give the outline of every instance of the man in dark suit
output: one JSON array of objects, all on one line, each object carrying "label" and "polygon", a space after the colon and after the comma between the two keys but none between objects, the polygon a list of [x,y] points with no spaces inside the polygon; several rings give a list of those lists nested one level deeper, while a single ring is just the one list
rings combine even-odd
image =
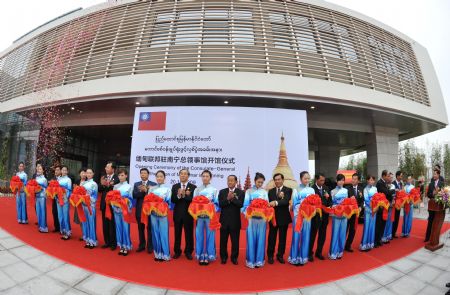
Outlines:
[{"label": "man in dark suit", "polygon": [[180,249],[182,230],[184,227],[185,241],[185,248],[184,252],[188,260],[192,260],[193,244],[193,219],[187,210],[192,200],[194,191],[197,187],[188,181],[190,174],[186,168],[179,171],[180,182],[172,186],[171,202],[175,205],[174,207],[173,216],[175,232],[174,253],[173,258],[176,259],[180,257],[181,253],[181,247]]},{"label": "man in dark suit", "polygon": [[[324,245],[326,238],[327,228],[329,221],[329,214],[322,211],[322,219],[318,214],[312,219],[311,224],[311,233],[309,261],[313,261],[313,249],[315,237],[318,231],[317,245],[315,255],[319,260],[325,260],[322,254]],[[313,186],[315,193],[319,195],[322,201],[322,205],[326,207],[332,207],[332,199],[328,192],[328,188],[324,186],[325,180],[325,176],[321,173],[317,173],[315,176],[315,183]],[[318,220],[314,221],[315,217]],[[315,231],[315,233],[312,232]]]},{"label": "man in dark suit", "polygon": [[241,226],[241,214],[240,210],[243,206],[244,198],[244,192],[236,187],[237,181],[237,177],[234,175],[229,175],[227,179],[227,188],[220,190],[218,197],[219,199],[219,205],[221,209],[220,218],[221,227],[220,230],[220,251],[221,263],[225,264],[228,258],[227,245],[229,235],[231,240],[231,260],[234,265],[238,265],[239,241]]},{"label": "man in dark suit", "polygon": [[106,195],[109,191],[113,190],[114,185],[119,183],[119,178],[115,173],[116,165],[112,162],[108,162],[105,167],[106,175],[101,176],[100,184],[98,189],[101,194],[100,208],[102,213],[102,227],[104,240],[105,244],[101,248],[111,248],[111,250],[115,250],[117,246],[116,237],[114,216],[110,219],[106,218],[106,203],[105,199]]},{"label": "man in dark suit", "polygon": [[[376,214],[377,214],[376,220],[375,231],[375,248],[380,247],[382,244],[381,240],[384,232],[386,222],[383,218],[383,208],[379,208]],[[389,176],[387,170],[383,170],[381,176],[376,185],[377,191],[384,194],[389,201],[390,198],[390,192],[388,186],[388,180]],[[391,202],[392,198],[390,201]]]},{"label": "man in dark suit", "polygon": [[150,220],[150,216],[148,217],[147,228],[147,244],[145,237],[145,224],[141,222],[142,208],[143,203],[144,199],[147,194],[150,187],[156,185],[156,183],[149,180],[149,170],[146,168],[141,168],[140,173],[141,181],[135,182],[133,189],[133,197],[136,201],[135,212],[136,219],[138,227],[139,237],[139,245],[136,252],[143,252],[147,247],[147,252],[151,253],[153,248],[152,241],[151,224]]},{"label": "man in dark suit", "polygon": [[[52,232],[58,232],[60,231],[60,227],[58,215],[57,206],[57,198],[54,198],[52,201],[52,213],[54,224],[54,231]],[[54,167],[54,176],[53,180],[58,180],[58,179],[61,175],[61,166],[58,165]]]},{"label": "man in dark suit", "polygon": [[289,205],[292,195],[292,189],[284,186],[283,184],[284,180],[284,175],[280,173],[276,173],[273,177],[275,187],[269,190],[268,195],[269,201],[269,205],[275,209],[275,215],[276,227],[270,221],[269,225],[269,230],[267,251],[268,261],[269,265],[274,263],[274,254],[277,235],[279,231],[279,238],[277,256],[276,256],[279,263],[284,264],[285,262],[283,257],[285,252],[288,226],[292,221],[291,215],[289,209]]},{"label": "man in dark suit", "polygon": [[[444,183],[442,179],[441,180],[440,170],[436,168],[433,172],[433,177],[428,186],[427,195],[427,196],[430,200],[434,199],[434,197],[438,192],[444,185]],[[433,220],[434,220],[435,212],[433,211],[428,210],[429,215],[428,220],[425,238],[425,242],[429,242],[430,239]]]},{"label": "man in dark suit", "polygon": [[[347,187],[348,193],[348,197],[355,197],[358,204],[360,210],[364,207],[363,186],[359,184],[360,178],[359,174],[355,173],[352,176],[352,184]],[[355,224],[356,220],[359,216],[354,215],[348,220],[347,233],[347,238],[345,246],[345,251],[349,252],[353,252],[351,246],[355,236],[356,231]]]},{"label": "man in dark suit", "polygon": [[[397,192],[403,190],[404,186],[403,181],[402,182],[403,175],[401,171],[397,171],[395,176],[396,178],[393,182],[394,187],[395,185],[395,191]],[[395,214],[392,230],[392,234],[393,238],[397,238],[397,231],[400,215],[400,209],[393,208],[392,210],[395,210]]]}]

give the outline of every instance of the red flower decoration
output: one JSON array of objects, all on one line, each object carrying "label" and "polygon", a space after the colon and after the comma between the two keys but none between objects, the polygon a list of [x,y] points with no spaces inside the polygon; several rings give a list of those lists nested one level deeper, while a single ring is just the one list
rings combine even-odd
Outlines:
[{"label": "red flower decoration", "polygon": [[18,193],[22,188],[23,187],[23,183],[20,178],[20,177],[16,175],[17,176],[13,176],[10,181],[10,188],[13,193],[14,194]]},{"label": "red flower decoration", "polygon": [[153,193],[150,193],[144,197],[144,199],[142,207],[141,222],[145,224],[149,223],[148,222],[148,216],[150,216],[152,212],[154,212],[159,216],[167,216],[169,208],[167,203],[160,197]]},{"label": "red flower decoration", "polygon": [[221,225],[219,221],[218,214],[216,214],[216,210],[214,204],[205,196],[195,196],[189,206],[188,211],[193,218],[197,220],[199,216],[203,215],[207,215],[210,219],[210,223],[209,227],[211,230],[215,230],[220,229]]}]

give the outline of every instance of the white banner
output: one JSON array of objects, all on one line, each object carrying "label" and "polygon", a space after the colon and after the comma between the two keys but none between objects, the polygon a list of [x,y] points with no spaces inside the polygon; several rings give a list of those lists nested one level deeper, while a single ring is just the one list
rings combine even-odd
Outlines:
[{"label": "white banner", "polygon": [[213,174],[212,185],[219,189],[225,188],[227,175],[233,174],[237,176],[243,188],[249,170],[252,185],[255,172],[262,172],[266,177],[266,185],[273,186],[269,183],[276,168],[285,175],[287,186],[294,186],[300,172],[308,169],[308,145],[306,111],[299,110],[237,107],[139,107],[135,109],[130,165],[130,184],[140,180],[139,172],[140,168],[149,168],[151,175],[150,180],[155,181],[154,174],[159,170],[164,170],[166,174],[166,184],[173,185],[179,181],[178,175],[179,169],[186,168],[191,172],[190,181],[197,185],[201,184],[201,172],[207,168]]}]

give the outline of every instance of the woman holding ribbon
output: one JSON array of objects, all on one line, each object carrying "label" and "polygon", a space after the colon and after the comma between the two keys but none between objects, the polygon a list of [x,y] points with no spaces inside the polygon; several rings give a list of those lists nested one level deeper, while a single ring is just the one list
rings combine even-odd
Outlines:
[{"label": "woman holding ribbon", "polygon": [[405,187],[405,191],[409,196],[407,203],[405,203],[404,208],[402,231],[402,237],[409,237],[411,230],[412,226],[414,198],[415,199],[420,202],[420,193],[419,189],[415,189],[414,182],[412,175],[408,175]]},{"label": "woman holding ribbon", "polygon": [[[344,216],[339,216],[333,215],[332,220],[332,234],[331,241],[330,245],[329,258],[333,260],[342,258],[346,239],[347,218]],[[342,174],[338,174],[336,178],[337,185],[336,188],[331,191],[332,201],[333,202],[332,209],[343,202],[348,196],[348,191],[343,186],[345,182],[345,176]]]},{"label": "woman holding ribbon", "polygon": [[83,182],[82,186],[86,189],[86,191],[90,198],[90,208],[84,203],[82,204],[84,213],[86,217],[86,221],[82,223],[83,225],[83,239],[86,243],[85,248],[93,249],[97,245],[96,226],[96,203],[98,195],[98,187],[97,183],[93,180],[94,174],[94,170],[89,167],[86,171],[86,175],[87,179]]},{"label": "woman holding ribbon", "polygon": [[[205,214],[198,215],[195,229],[196,247],[195,252],[200,265],[208,265],[210,261],[214,261],[216,257],[215,234],[215,230],[210,228],[211,222],[211,217]],[[211,213],[214,214],[219,210],[218,199],[218,191],[210,183],[213,174],[208,170],[204,170],[201,175],[202,179],[202,185],[198,187],[194,190],[194,197],[193,204],[196,202],[195,198],[201,196],[208,198],[210,203],[214,204],[214,212]]]},{"label": "woman holding ribbon", "polygon": [[266,226],[267,219],[262,216],[254,214],[253,216],[250,211],[252,207],[256,202],[253,201],[262,200],[268,207],[268,195],[267,191],[263,189],[263,186],[265,179],[264,175],[260,173],[256,173],[254,180],[256,185],[246,191],[244,201],[243,207],[241,210],[248,219],[248,225],[246,233],[247,240],[246,259],[246,266],[250,268],[258,268],[264,266],[265,260]]},{"label": "woman holding ribbon", "polygon": [[386,196],[390,203],[388,211],[387,216],[386,222],[382,238],[382,242],[385,244],[389,244],[392,239],[393,225],[393,211],[395,211],[394,204],[395,206],[396,194],[397,192],[394,184],[393,183],[393,174],[389,172],[389,179],[387,184],[389,192],[389,196]]},{"label": "woman holding ribbon", "polygon": [[120,191],[120,199],[111,202],[112,207],[114,211],[114,217],[116,233],[117,245],[120,249],[118,255],[127,256],[129,251],[132,249],[132,245],[130,235],[130,229],[129,218],[126,218],[126,216],[131,216],[132,202],[132,193],[133,187],[127,182],[128,172],[124,169],[119,169],[118,172],[119,183],[113,186],[113,191]]},{"label": "woman holding ribbon", "polygon": [[13,179],[18,177],[20,179],[14,180],[16,181],[11,181],[11,185],[12,190],[16,195],[16,201],[17,219],[19,224],[26,224],[28,223],[26,199],[26,195],[24,189],[27,183],[27,175],[24,170],[25,170],[25,164],[21,161],[18,166],[18,171]]},{"label": "woman holding ribbon", "polygon": [[62,235],[62,240],[68,240],[71,235],[71,229],[69,211],[69,200],[72,190],[72,182],[68,175],[68,166],[61,166],[61,175],[57,180],[59,184],[64,190],[63,198],[62,202],[57,202],[58,219],[60,226],[60,231]]},{"label": "woman holding ribbon", "polygon": [[36,212],[38,219],[38,225],[40,233],[48,233],[47,221],[46,216],[47,218],[46,209],[46,193],[45,189],[47,188],[48,184],[47,180],[44,174],[44,170],[42,164],[37,164],[36,167],[35,181],[36,181],[39,187],[35,194],[36,200]]},{"label": "woman holding ribbon", "polygon": [[[167,212],[163,212],[156,212],[154,209],[151,214],[152,242],[154,251],[155,261],[170,261],[169,234],[169,225],[168,221]],[[155,173],[157,185],[150,188],[149,193],[152,193],[160,198],[167,204],[166,209],[166,211],[170,208],[171,204],[171,188],[165,185],[165,179],[166,175],[164,171],[160,170]]]},{"label": "woman holding ribbon", "polygon": [[372,213],[372,207],[371,203],[373,195],[377,194],[377,189],[375,185],[376,180],[374,176],[368,174],[367,179],[367,185],[364,189],[364,207],[365,205],[364,214],[364,225],[362,239],[359,249],[362,251],[369,251],[374,248],[375,238],[375,232],[376,214]]},{"label": "woman holding ribbon", "polygon": [[295,230],[298,219],[298,214],[300,214],[300,207],[304,199],[310,195],[314,195],[315,193],[314,188],[309,187],[310,179],[310,174],[306,171],[300,172],[300,184],[297,189],[293,191],[292,198],[292,208],[294,216],[292,228],[292,240],[290,254],[288,261],[292,264],[296,266],[301,266],[308,262],[308,258],[310,238],[311,224],[311,220],[305,219],[302,221],[302,225],[300,231],[298,232]]}]

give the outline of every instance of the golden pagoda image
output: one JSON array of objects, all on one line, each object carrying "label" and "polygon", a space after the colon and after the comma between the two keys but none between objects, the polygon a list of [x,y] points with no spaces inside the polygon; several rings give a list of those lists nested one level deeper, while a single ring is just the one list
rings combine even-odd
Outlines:
[{"label": "golden pagoda image", "polygon": [[286,148],[284,140],[285,140],[283,133],[282,132],[280,147],[278,164],[277,165],[273,171],[271,179],[268,183],[266,187],[266,190],[268,190],[274,187],[276,187],[272,178],[274,174],[279,173],[283,174],[284,178],[284,186],[292,188],[296,188],[298,185],[291,168],[288,162]]}]

